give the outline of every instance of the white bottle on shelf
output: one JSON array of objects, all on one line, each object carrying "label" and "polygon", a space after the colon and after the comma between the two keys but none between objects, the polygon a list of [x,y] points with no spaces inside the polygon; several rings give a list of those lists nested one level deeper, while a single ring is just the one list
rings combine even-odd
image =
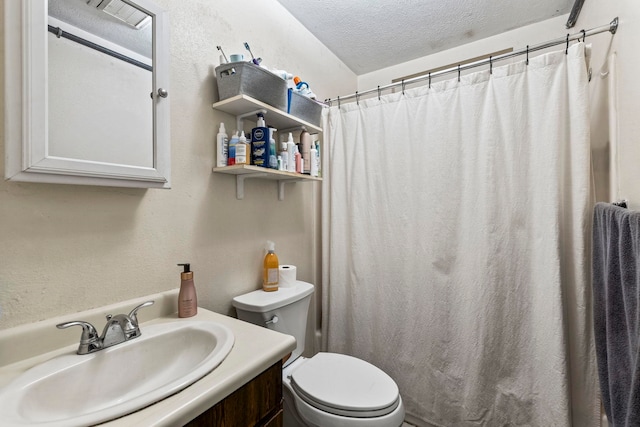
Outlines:
[{"label": "white bottle on shelf", "polygon": [[236,146],[236,159],[235,164],[249,164],[248,160],[248,156],[250,152],[250,150],[244,131],[242,131],[238,142]]},{"label": "white bottle on shelf", "polygon": [[310,151],[310,174],[313,178],[318,176],[318,160],[317,149],[315,148],[311,148]]},{"label": "white bottle on shelf", "polygon": [[311,157],[310,153],[311,143],[311,135],[307,131],[304,126],[300,135],[300,148],[303,164],[302,173],[309,174],[311,169]]},{"label": "white bottle on shelf", "polygon": [[288,160],[289,156],[288,151],[288,146],[287,142],[282,142],[282,150],[279,154],[281,158],[281,166],[280,170],[283,171],[288,171]]},{"label": "white bottle on shelf", "polygon": [[216,167],[222,167],[227,166],[228,156],[228,137],[226,132],[224,123],[221,122],[217,136],[216,143]]},{"label": "white bottle on shelf", "polygon": [[288,172],[296,172],[296,161],[295,156],[296,150],[296,146],[293,140],[293,137],[290,131],[288,135],[287,148],[288,155],[287,168]]}]

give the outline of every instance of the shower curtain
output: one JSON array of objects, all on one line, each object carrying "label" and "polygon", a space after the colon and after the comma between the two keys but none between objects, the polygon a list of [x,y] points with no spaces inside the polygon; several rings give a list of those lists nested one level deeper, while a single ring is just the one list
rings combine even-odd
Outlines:
[{"label": "shower curtain", "polygon": [[587,257],[591,210],[588,84],[583,43],[564,50],[503,66],[422,87],[326,109],[323,114],[326,152],[323,175],[323,345],[326,350],[354,355],[381,367],[397,382],[407,411],[407,420],[419,425],[454,426],[593,426],[598,424],[597,378],[594,361]]}]

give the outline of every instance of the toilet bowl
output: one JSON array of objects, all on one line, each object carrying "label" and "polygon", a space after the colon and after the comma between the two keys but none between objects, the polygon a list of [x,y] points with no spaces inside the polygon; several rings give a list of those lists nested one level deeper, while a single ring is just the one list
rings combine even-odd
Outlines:
[{"label": "toilet bowl", "polygon": [[314,289],[310,283],[297,281],[294,286],[273,292],[256,291],[235,297],[232,303],[237,311],[239,319],[294,336],[298,345],[283,367],[284,427],[399,427],[403,423],[405,412],[398,388],[393,379],[380,369],[365,361],[351,356],[334,353],[321,352],[310,358],[303,357],[307,317],[310,300]]},{"label": "toilet bowl", "polygon": [[364,361],[350,356],[333,353],[319,353],[309,359],[301,357],[283,369],[283,380],[285,407],[284,427],[326,426],[355,427],[400,427],[404,420],[404,407],[395,382],[383,371]]}]

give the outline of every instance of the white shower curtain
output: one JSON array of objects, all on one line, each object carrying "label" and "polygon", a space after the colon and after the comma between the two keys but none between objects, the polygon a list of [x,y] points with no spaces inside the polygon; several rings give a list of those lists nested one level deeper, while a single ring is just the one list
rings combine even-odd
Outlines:
[{"label": "white shower curtain", "polygon": [[409,419],[419,425],[460,426],[596,426],[599,411],[590,318],[591,308],[587,259],[591,207],[588,96],[584,46],[581,42],[564,51],[531,58],[527,66],[524,61],[484,71],[415,89],[333,107],[324,112],[326,153],[323,189],[323,337],[327,350],[355,355],[380,367],[397,380]]}]

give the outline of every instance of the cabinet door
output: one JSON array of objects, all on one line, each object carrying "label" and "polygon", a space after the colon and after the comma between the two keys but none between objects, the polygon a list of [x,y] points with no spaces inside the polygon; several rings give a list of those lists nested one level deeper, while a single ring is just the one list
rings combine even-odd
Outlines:
[{"label": "cabinet door", "polygon": [[278,422],[278,415],[282,409],[282,362],[279,361],[223,400],[188,423],[185,427],[250,427],[257,426],[282,427],[282,415]]}]

